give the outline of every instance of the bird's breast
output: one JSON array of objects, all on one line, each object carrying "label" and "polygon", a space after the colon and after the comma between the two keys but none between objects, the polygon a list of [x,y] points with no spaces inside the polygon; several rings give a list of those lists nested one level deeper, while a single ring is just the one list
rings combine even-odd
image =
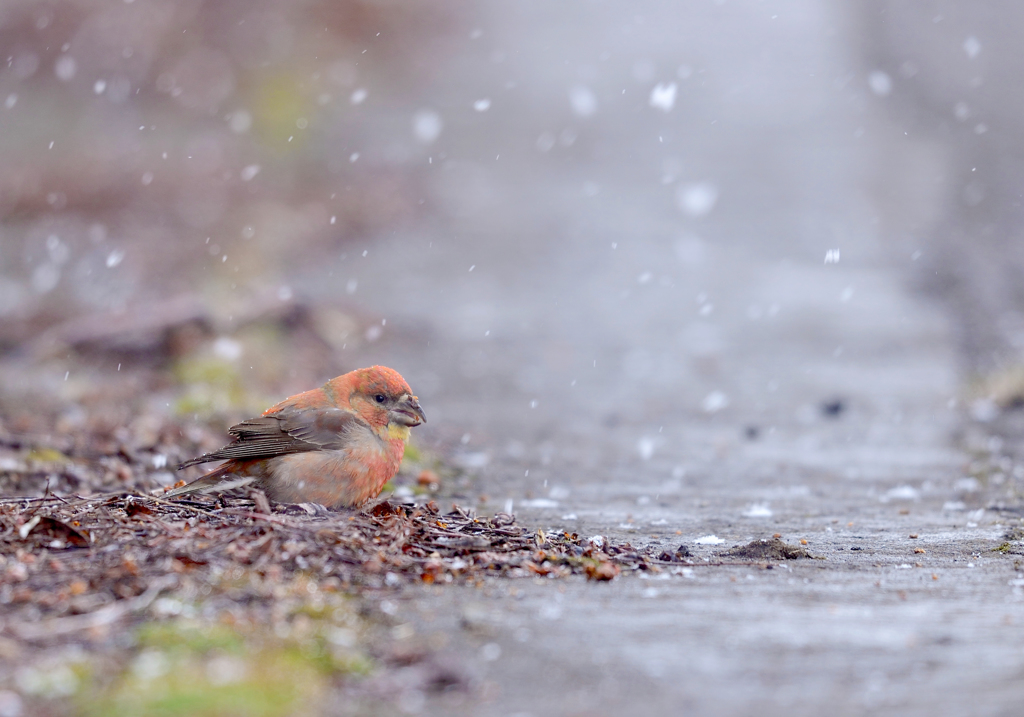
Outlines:
[{"label": "bird's breast", "polygon": [[312,502],[331,507],[343,507],[356,506],[378,495],[383,485],[397,473],[404,451],[404,443],[400,441],[380,441],[370,430],[353,435],[346,449],[313,451],[270,458],[269,475],[260,482],[271,500],[291,503]]}]

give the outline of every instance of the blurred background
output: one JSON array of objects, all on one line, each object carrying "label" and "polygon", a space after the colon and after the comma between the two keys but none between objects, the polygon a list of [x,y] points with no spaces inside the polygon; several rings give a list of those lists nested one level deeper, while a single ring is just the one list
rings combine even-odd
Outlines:
[{"label": "blurred background", "polygon": [[839,706],[908,715],[923,700],[932,714],[1018,706],[1020,568],[1002,522],[1020,515],[1024,426],[1024,239],[1020,226],[1024,178],[1023,5],[1012,0],[584,2],[400,2],[393,0],[0,0],[0,495],[149,490],[178,481],[175,463],[222,445],[227,426],[352,368],[383,363],[402,372],[430,419],[413,433],[413,461],[392,487],[489,513],[514,511],[521,525],[674,550],[708,561],[720,549],[777,534],[833,561],[764,572],[747,567],[612,581],[610,585],[528,579],[392,590],[404,620],[417,610],[480,675],[481,715],[632,713],[640,702],[653,714],[770,712],[768,694],[789,714],[819,714]]},{"label": "blurred background", "polygon": [[398,3],[382,1],[6,0],[0,5],[0,237],[0,341],[7,431],[70,430],[104,414],[112,432],[142,410],[218,426],[357,366],[379,362],[399,368],[423,400],[430,422],[421,436],[516,499],[543,494],[557,474],[589,487],[648,479],[669,486],[721,458],[723,444],[764,439],[850,414],[863,420],[839,442],[943,443],[965,404],[975,419],[993,421],[1021,402],[1019,353],[1024,334],[1020,231],[1019,58],[1014,38],[1024,12],[1011,2],[844,3],[711,1],[695,3]]}]

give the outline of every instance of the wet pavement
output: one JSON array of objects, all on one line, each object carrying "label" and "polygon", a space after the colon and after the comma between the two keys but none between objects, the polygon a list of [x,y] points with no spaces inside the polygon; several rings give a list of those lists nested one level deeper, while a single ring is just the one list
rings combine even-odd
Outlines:
[{"label": "wet pavement", "polygon": [[[991,552],[1015,517],[986,509],[992,494],[966,472],[969,460],[953,440],[961,418],[952,344],[937,309],[908,291],[902,273],[865,257],[838,265],[778,259],[734,246],[725,249],[680,232],[635,232],[619,211],[648,201],[643,192],[620,187],[614,204],[589,203],[587,232],[522,225],[487,244],[471,231],[446,228],[380,241],[350,269],[363,299],[387,321],[385,337],[354,354],[353,362],[386,359],[405,374],[429,413],[428,439],[458,445],[457,458],[476,478],[468,498],[482,513],[511,507],[524,523],[675,549],[679,544],[712,561],[719,550],[777,533],[790,543],[804,540],[817,558],[761,567],[697,567],[606,584],[536,580],[474,588],[423,589],[405,594],[399,613],[420,631],[448,634],[484,685],[485,704],[428,703],[428,707],[480,715],[629,714],[642,704],[647,714],[956,714],[1010,714],[1021,693],[1013,684],[1023,665],[1021,594],[1015,556]],[[674,207],[649,207],[647,221],[672,225]],[[565,206],[584,205],[590,198],[568,197]],[[504,186],[504,197],[524,189]]]},{"label": "wet pavement", "polygon": [[[303,283],[326,297],[356,280],[355,299],[386,322],[384,338],[352,353],[353,364],[372,360],[394,364],[418,392],[430,419],[425,440],[457,446],[457,459],[476,478],[467,500],[485,512],[511,507],[524,523],[674,549],[680,545],[713,564],[719,551],[777,533],[819,558],[751,566],[697,566],[604,584],[543,579],[411,590],[400,599],[398,617],[454,646],[482,683],[483,703],[427,701],[427,712],[484,715],[739,714],[1014,714],[1022,693],[1024,617],[1018,558],[994,551],[1017,514],[992,508],[1013,502],[1014,461],[977,466],[1000,447],[982,440],[968,456],[954,342],[940,308],[909,290],[907,278],[917,257],[886,240],[861,193],[863,158],[841,92],[812,95],[801,112],[753,134],[770,146],[769,173],[789,173],[790,201],[778,201],[765,166],[736,159],[736,143],[752,133],[726,101],[694,102],[672,132],[722,110],[732,127],[687,145],[682,169],[673,175],[655,119],[637,118],[634,136],[602,154],[600,131],[585,157],[544,166],[543,144],[505,156],[431,159],[433,220],[414,230],[381,238]],[[785,60],[837,75],[844,61],[819,44]],[[606,108],[620,132],[636,107]],[[513,19],[493,45],[523,32]],[[644,53],[622,38],[618,54]],[[476,78],[502,74],[484,67]]]}]

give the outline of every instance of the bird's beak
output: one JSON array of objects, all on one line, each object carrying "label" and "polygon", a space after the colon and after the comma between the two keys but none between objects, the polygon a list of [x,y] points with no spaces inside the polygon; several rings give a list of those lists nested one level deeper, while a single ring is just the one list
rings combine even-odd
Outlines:
[{"label": "bird's beak", "polygon": [[416,396],[404,395],[390,411],[392,421],[400,425],[410,427],[417,426],[427,421]]}]

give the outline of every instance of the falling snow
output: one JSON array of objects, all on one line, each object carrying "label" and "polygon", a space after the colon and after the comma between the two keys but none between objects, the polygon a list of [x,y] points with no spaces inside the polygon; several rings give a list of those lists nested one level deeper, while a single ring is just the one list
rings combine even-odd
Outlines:
[{"label": "falling snow", "polygon": [[107,268],[113,268],[119,266],[125,258],[125,253],[123,250],[115,249],[110,252],[107,256],[105,262]]},{"label": "falling snow", "polygon": [[439,114],[431,110],[423,109],[414,114],[413,119],[413,132],[416,139],[422,143],[427,144],[433,143],[441,134],[443,127],[443,123]]},{"label": "falling snow", "polygon": [[971,60],[975,59],[980,54],[982,47],[980,41],[973,35],[966,38],[963,44],[964,51]]},{"label": "falling snow", "polygon": [[870,73],[868,77],[868,83],[869,87],[874,94],[881,97],[889,95],[892,90],[892,79],[888,74],[880,70],[877,70]]},{"label": "falling snow", "polygon": [[656,443],[654,439],[647,437],[639,439],[637,446],[637,450],[642,460],[648,461],[654,454]]},{"label": "falling snow", "polygon": [[66,55],[62,55],[57,60],[54,67],[55,75],[61,80],[65,82],[70,82],[74,78],[77,73],[77,63],[73,57]]},{"label": "falling snow", "polygon": [[708,413],[715,413],[725,408],[729,405],[729,400],[727,395],[720,391],[713,391],[705,397],[701,403],[702,409]]},{"label": "falling snow", "polygon": [[578,85],[571,88],[568,95],[571,108],[574,113],[579,117],[586,118],[594,115],[597,110],[597,99],[592,90],[582,85]]},{"label": "falling snow", "polygon": [[718,188],[714,183],[706,182],[689,183],[679,187],[676,194],[677,204],[682,211],[692,217],[703,217],[712,211],[718,199]]},{"label": "falling snow", "polygon": [[676,100],[677,86],[675,83],[658,83],[652,90],[649,99],[650,106],[661,110],[667,113],[673,109]]}]

